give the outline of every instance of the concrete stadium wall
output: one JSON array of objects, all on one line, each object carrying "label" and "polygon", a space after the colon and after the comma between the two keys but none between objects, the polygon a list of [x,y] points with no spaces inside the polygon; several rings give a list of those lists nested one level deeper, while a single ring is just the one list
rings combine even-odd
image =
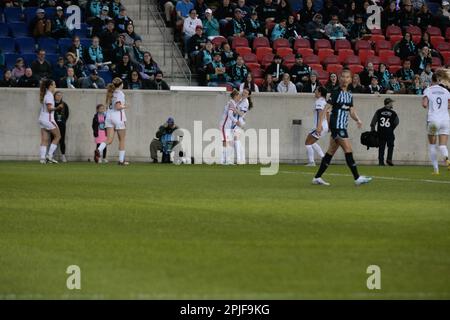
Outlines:
[{"label": "concrete stadium wall", "polygon": [[[188,92],[126,91],[127,104],[131,106],[127,113],[127,158],[133,161],[149,161],[149,144],[158,128],[169,116],[173,116],[177,124],[193,133],[194,121],[202,121],[203,132],[209,128],[218,128],[219,120],[228,97],[228,93],[200,92]],[[304,141],[312,125],[312,94],[283,95],[283,94],[262,93],[253,95],[254,107],[248,115],[246,128],[265,129],[279,129],[280,149],[280,161],[288,163],[305,162],[306,156]],[[40,135],[38,120],[39,105],[37,89],[8,88],[0,90],[0,160],[38,160]],[[398,164],[425,164],[428,160],[425,130],[426,112],[420,105],[421,97],[406,95],[395,95],[395,110],[399,113],[400,124],[396,132],[396,141],[394,159]],[[70,161],[85,161],[93,157],[94,143],[92,135],[91,124],[96,104],[105,102],[105,90],[67,90],[62,90],[70,109],[70,116],[67,128],[67,156]],[[364,123],[363,130],[358,129],[352,120],[349,127],[349,133],[353,143],[355,156],[358,163],[377,164],[377,149],[366,150],[359,142],[361,132],[369,129],[370,121],[376,109],[382,106],[385,95],[355,95],[354,99],[358,114]],[[108,149],[110,159],[117,155],[117,140]],[[327,148],[328,138],[320,140],[321,147]],[[292,125],[294,119],[302,119],[302,125]],[[343,156],[342,151],[335,157],[342,162]],[[248,156],[254,159],[255,154]],[[204,142],[205,147],[209,142]]]}]

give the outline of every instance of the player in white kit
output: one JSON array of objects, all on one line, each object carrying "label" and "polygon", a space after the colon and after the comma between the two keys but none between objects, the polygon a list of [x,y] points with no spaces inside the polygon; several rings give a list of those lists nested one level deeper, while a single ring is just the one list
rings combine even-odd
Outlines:
[{"label": "player in white kit", "polygon": [[242,96],[241,100],[237,103],[235,116],[238,121],[241,125],[234,124],[232,127],[233,131],[234,147],[236,155],[237,164],[245,164],[245,150],[242,149],[241,144],[240,138],[243,128],[245,124],[245,118],[246,114],[249,110],[253,108],[253,103],[250,96],[252,92],[248,88],[242,89]]},{"label": "player in white kit", "polygon": [[[314,92],[316,99],[313,106],[314,118],[314,127],[307,137],[305,141],[305,146],[307,151],[308,161],[307,166],[315,166],[314,155],[315,151],[322,160],[324,154],[321,148],[317,143],[317,141],[328,133],[328,121],[326,115],[325,107],[327,103],[326,99],[327,91],[324,87],[318,87]],[[319,123],[322,123],[322,129],[319,134],[317,130]]]},{"label": "player in white kit", "polygon": [[[55,108],[54,93],[56,89],[56,86],[54,81],[50,79],[41,80],[40,91],[40,101],[41,105],[39,119],[39,124],[41,129],[40,158],[40,163],[58,163],[53,157],[54,152],[56,149],[61,137],[59,129],[54,119],[54,111],[62,108]],[[51,142],[47,156],[47,149],[50,132],[53,136],[53,140]]]},{"label": "player in white kit", "polygon": [[240,124],[235,116],[237,108],[237,105],[240,99],[239,91],[233,90],[230,96],[231,98],[225,106],[220,124],[220,128],[222,137],[223,147],[221,160],[221,164],[232,164],[231,155],[232,157],[232,148],[231,144],[233,141],[233,125]]},{"label": "player in white kit", "polygon": [[438,76],[433,73],[432,80],[432,85],[426,89],[425,88],[422,104],[423,108],[428,108],[427,123],[427,131],[429,143],[429,155],[434,169],[433,174],[438,175],[439,173],[439,169],[437,157],[436,142],[438,142],[440,152],[445,159],[446,164],[450,170],[450,162],[448,158],[448,150],[447,148],[448,136],[450,132],[450,119],[448,110],[449,106],[450,92],[445,88],[438,84]]},{"label": "player in white kit", "polygon": [[107,128],[107,141],[100,144],[100,145],[95,151],[95,162],[99,163],[100,156],[106,146],[111,144],[114,138],[114,134],[116,131],[119,139],[119,165],[128,165],[129,163],[125,161],[125,147],[126,125],[126,120],[125,109],[127,109],[127,105],[125,103],[125,96],[122,90],[123,88],[123,81],[119,78],[114,78],[112,83],[108,84],[107,89],[106,104],[108,107],[105,123],[105,127]]}]

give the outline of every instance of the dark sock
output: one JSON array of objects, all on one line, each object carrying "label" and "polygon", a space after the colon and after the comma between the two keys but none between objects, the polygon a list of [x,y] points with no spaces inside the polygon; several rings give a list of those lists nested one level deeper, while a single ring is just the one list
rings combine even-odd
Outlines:
[{"label": "dark sock", "polygon": [[359,175],[356,164],[353,158],[353,154],[351,153],[345,153],[345,156],[346,162],[352,173],[355,180],[359,178]]},{"label": "dark sock", "polygon": [[103,157],[105,160],[107,152],[107,148],[105,146],[105,149],[103,151]]},{"label": "dark sock", "polygon": [[333,156],[328,153],[325,153],[324,157],[323,157],[318,171],[315,176],[315,178],[317,178],[321,177],[324,172],[325,172],[329,165]]}]

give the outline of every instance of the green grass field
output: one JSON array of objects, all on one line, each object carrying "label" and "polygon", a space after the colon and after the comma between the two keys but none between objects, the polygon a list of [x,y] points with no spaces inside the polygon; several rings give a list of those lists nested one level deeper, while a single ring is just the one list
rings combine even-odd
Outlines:
[{"label": "green grass field", "polygon": [[[133,164],[128,167],[82,163],[43,165],[35,163],[0,162],[0,299],[96,298],[151,299],[363,299],[450,298],[450,172],[442,170],[441,177],[430,176],[431,167],[361,167],[359,172],[376,177],[372,184],[356,188],[345,166],[331,166],[324,178],[333,184],[329,187],[310,185],[314,168],[282,165],[277,176],[259,176],[259,166],[188,166]],[[66,287],[66,268],[70,265],[80,265],[82,289],[70,291]],[[381,269],[381,290],[368,290],[366,286],[366,267],[377,264]]]}]

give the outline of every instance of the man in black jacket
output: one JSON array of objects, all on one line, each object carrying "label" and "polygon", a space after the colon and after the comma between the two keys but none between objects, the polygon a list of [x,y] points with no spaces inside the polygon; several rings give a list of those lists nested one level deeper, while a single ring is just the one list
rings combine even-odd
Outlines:
[{"label": "man in black jacket", "polygon": [[310,77],[312,70],[309,66],[303,63],[303,58],[301,54],[296,54],[295,59],[295,64],[291,67],[290,71],[290,75],[293,83],[296,85],[297,91],[298,92],[302,92],[304,87],[308,81]]},{"label": "man in black jacket", "polygon": [[399,118],[395,111],[393,111],[393,102],[395,101],[390,98],[386,98],[384,101],[384,107],[376,111],[370,125],[372,131],[375,131],[375,127],[377,128],[377,132],[379,137],[379,165],[384,167],[384,156],[386,144],[387,144],[388,150],[386,163],[390,166],[393,166],[393,162],[392,162],[395,136],[394,131],[399,123]]},{"label": "man in black jacket", "polygon": [[25,73],[22,77],[19,78],[17,85],[19,87],[26,87],[31,88],[31,87],[35,88],[39,87],[39,81],[33,74],[33,72],[31,68],[26,68]]},{"label": "man in black jacket", "polygon": [[[157,132],[156,131],[156,136],[152,141],[150,145],[150,154],[151,158],[153,161],[153,163],[158,163],[157,154],[158,149],[159,151],[163,152],[163,142],[165,135],[172,135],[173,132],[179,128],[175,125],[173,117],[169,117],[167,121],[167,122],[160,126]],[[179,141],[173,141],[173,145],[170,147],[174,148],[178,142]],[[170,153],[169,155],[169,162],[170,160]],[[164,156],[163,159],[164,161]]]},{"label": "man in black jacket", "polygon": [[65,142],[66,128],[66,123],[69,117],[69,108],[66,102],[63,101],[63,95],[61,91],[57,91],[54,96],[55,98],[55,106],[60,108],[55,111],[54,116],[55,120],[57,124],[61,134],[61,138],[59,144],[61,155],[61,161],[65,163],[67,160],[65,156],[66,146]]}]

